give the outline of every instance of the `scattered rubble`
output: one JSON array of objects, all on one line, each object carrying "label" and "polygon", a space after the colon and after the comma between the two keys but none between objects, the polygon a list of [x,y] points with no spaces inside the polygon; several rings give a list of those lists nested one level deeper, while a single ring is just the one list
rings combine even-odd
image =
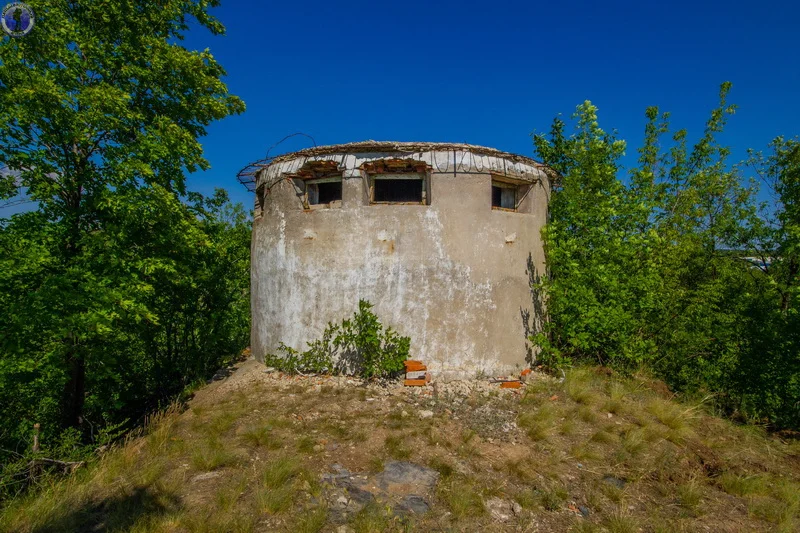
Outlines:
[{"label": "scattered rubble", "polygon": [[[255,381],[267,384],[272,388],[294,394],[300,391],[299,387],[312,392],[320,392],[324,389],[337,388],[362,388],[366,393],[365,401],[375,402],[390,397],[416,398],[420,402],[443,402],[447,404],[459,405],[469,397],[478,396],[487,398],[497,395],[520,394],[526,385],[535,380],[553,380],[552,376],[539,372],[520,372],[519,379],[510,377],[481,377],[459,380],[441,380],[436,378],[421,361],[410,360],[405,363],[407,371],[402,380],[368,380],[351,376],[287,374],[270,367],[263,367],[259,372],[246,372],[236,373],[220,383],[220,393],[224,394],[249,387]],[[261,364],[250,358],[245,364],[259,365]],[[421,376],[424,371],[424,379],[408,379],[408,376]],[[429,417],[418,412],[414,415],[424,418]],[[434,407],[433,403],[426,407]]]}]

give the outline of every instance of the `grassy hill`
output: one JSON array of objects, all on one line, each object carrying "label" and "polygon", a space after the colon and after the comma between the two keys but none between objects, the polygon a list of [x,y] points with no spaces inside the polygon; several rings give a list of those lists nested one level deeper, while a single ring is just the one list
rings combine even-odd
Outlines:
[{"label": "grassy hill", "polygon": [[[599,369],[575,369],[563,381],[534,373],[522,391],[508,391],[483,382],[430,386],[423,390],[397,387],[382,388],[346,378],[294,377],[267,372],[252,359],[240,364],[231,375],[202,388],[185,408],[175,408],[153,419],[145,435],[129,439],[68,479],[54,482],[28,497],[13,502],[0,513],[0,531],[28,532],[53,531],[209,532],[292,531],[613,531],[797,531],[800,526],[800,444],[783,442],[754,427],[740,427],[709,414],[704,406],[676,403],[662,384],[646,378],[619,379]],[[417,512],[399,509],[394,503],[406,480],[386,485],[388,468],[408,463],[437,474],[434,485],[414,488]]]}]

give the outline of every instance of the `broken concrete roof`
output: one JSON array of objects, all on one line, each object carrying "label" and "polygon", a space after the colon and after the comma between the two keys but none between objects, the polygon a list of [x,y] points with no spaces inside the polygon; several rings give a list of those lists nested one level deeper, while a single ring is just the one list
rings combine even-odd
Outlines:
[{"label": "broken concrete roof", "polygon": [[335,155],[352,156],[385,154],[389,157],[400,155],[412,157],[428,154],[447,152],[471,153],[476,156],[492,158],[539,169],[545,173],[551,181],[558,179],[557,173],[550,167],[531,158],[487,147],[462,143],[412,142],[382,141],[369,140],[335,145],[312,147],[259,160],[251,163],[238,172],[237,178],[249,191],[256,192],[256,175],[261,171],[268,168],[275,170],[283,164],[305,158],[315,158],[326,159]]},{"label": "broken concrete roof", "polygon": [[382,141],[368,140],[343,144],[314,147],[280,155],[271,159],[270,163],[274,163],[302,157],[341,153],[388,152],[403,152],[408,153],[434,151],[450,151],[454,150],[467,151],[477,154],[501,157],[512,161],[526,163],[534,166],[545,167],[545,165],[531,158],[487,147],[462,143],[412,142]]}]

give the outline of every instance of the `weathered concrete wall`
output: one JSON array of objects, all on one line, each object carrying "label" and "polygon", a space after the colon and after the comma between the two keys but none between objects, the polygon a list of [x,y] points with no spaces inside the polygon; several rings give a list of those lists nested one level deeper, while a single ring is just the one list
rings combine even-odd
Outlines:
[{"label": "weathered concrete wall", "polygon": [[[306,342],[319,337],[327,323],[351,317],[360,298],[372,302],[381,321],[412,339],[411,357],[425,360],[431,370],[444,375],[503,374],[525,364],[526,346],[521,311],[532,309],[527,266],[529,255],[540,272],[544,261],[540,231],[545,222],[549,185],[542,169],[516,162],[518,173],[505,173],[533,184],[516,213],[491,209],[491,179],[502,161],[484,161],[485,165],[463,164],[458,171],[438,172],[435,164],[439,153],[416,154],[430,163],[430,205],[370,205],[364,162],[398,154],[340,154],[338,169],[344,175],[342,207],[305,210],[291,179],[284,179],[306,161],[285,160],[262,171],[258,183],[269,187],[254,223],[252,246],[252,350],[257,359],[275,351],[281,341],[297,349],[305,349]],[[452,160],[454,152],[442,152],[442,159]]]}]

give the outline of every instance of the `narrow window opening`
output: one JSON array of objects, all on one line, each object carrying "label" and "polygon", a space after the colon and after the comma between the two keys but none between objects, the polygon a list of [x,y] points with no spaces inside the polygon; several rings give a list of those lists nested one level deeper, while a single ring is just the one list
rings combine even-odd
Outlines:
[{"label": "narrow window opening", "polygon": [[502,196],[501,194],[502,188],[494,185],[492,187],[492,207],[500,207],[501,205]]},{"label": "narrow window opening", "polygon": [[392,175],[391,177],[376,176],[374,180],[373,189],[373,202],[400,203],[416,203],[420,204],[424,202],[424,191],[425,183],[423,179],[417,175],[405,176]]},{"label": "narrow window opening", "polygon": [[328,207],[340,207],[342,199],[342,180],[340,176],[332,177],[312,179],[306,179],[302,183],[304,209],[309,209],[315,206]]},{"label": "narrow window opening", "polygon": [[340,179],[339,181],[330,182],[312,183],[307,185],[308,189],[308,203],[312,205],[329,204],[333,202],[342,200],[342,183]]},{"label": "narrow window opening", "polygon": [[255,216],[258,217],[262,215],[263,213],[265,197],[265,188],[263,185],[257,189],[256,193],[256,197]]},{"label": "narrow window opening", "polygon": [[517,186],[501,182],[493,181],[492,184],[492,207],[496,208],[512,210],[516,210]]}]

